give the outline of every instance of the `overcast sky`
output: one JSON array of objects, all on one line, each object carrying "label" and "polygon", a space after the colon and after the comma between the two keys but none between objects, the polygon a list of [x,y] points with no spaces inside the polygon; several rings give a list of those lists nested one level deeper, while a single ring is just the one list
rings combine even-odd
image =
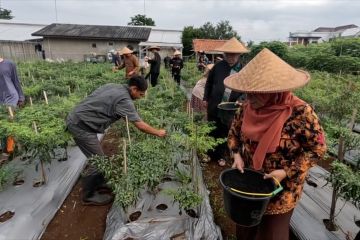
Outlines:
[{"label": "overcast sky", "polygon": [[127,25],[131,17],[137,14],[145,14],[153,19],[159,28],[174,29],[181,29],[185,26],[192,26],[199,27],[208,21],[214,24],[222,20],[228,20],[244,41],[252,40],[256,42],[274,40],[286,41],[289,33],[299,30],[312,30],[320,26],[327,27],[334,27],[349,24],[355,24],[360,26],[360,0],[215,0],[181,0],[73,0],[0,0],[1,7],[11,10],[16,22],[37,23],[52,23],[56,22],[55,2],[57,7],[57,23],[93,24],[102,25]]}]

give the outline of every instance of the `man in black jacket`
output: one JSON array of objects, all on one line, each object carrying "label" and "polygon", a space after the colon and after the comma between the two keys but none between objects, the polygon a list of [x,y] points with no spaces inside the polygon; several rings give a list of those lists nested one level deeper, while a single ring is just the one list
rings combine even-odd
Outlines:
[{"label": "man in black jacket", "polygon": [[[222,102],[234,102],[244,97],[243,94],[237,92],[233,92],[229,89],[226,89],[224,85],[224,79],[230,75],[239,72],[242,67],[239,61],[241,54],[249,52],[244,45],[235,38],[231,38],[220,48],[216,50],[220,52],[224,52],[224,60],[219,61],[210,72],[206,83],[203,101],[205,106],[207,106],[207,115],[208,121],[215,122],[215,128],[211,134],[214,137],[219,138],[223,138],[227,137],[230,126],[222,122],[220,116],[219,118],[218,105]],[[224,166],[225,162],[224,157],[226,149],[226,143],[219,145],[213,150],[209,152],[209,155],[212,160],[217,160],[220,166]]]},{"label": "man in black jacket", "polygon": [[183,61],[181,57],[181,52],[177,50],[174,53],[174,57],[171,59],[170,64],[172,72],[172,75],[175,81],[180,85],[181,75],[181,70],[183,67]]},{"label": "man in black jacket", "polygon": [[148,61],[149,64],[151,64],[149,74],[145,77],[148,78],[150,74],[150,80],[152,87],[155,87],[157,85],[158,81],[158,77],[160,72],[161,58],[158,52],[160,49],[159,47],[155,46],[151,46],[148,50],[152,52],[154,56],[153,58],[149,58]]}]

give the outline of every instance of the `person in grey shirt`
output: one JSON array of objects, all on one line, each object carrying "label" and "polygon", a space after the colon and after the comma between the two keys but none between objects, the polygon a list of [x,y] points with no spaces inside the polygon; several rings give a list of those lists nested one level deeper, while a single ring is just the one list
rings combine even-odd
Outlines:
[{"label": "person in grey shirt", "polygon": [[[141,76],[135,76],[129,79],[128,85],[112,84],[114,83],[107,84],[97,89],[90,95],[75,107],[68,115],[66,120],[67,130],[72,134],[75,141],[81,150],[88,158],[94,155],[105,155],[97,137],[97,133],[102,133],[113,123],[118,120],[127,116],[128,120],[134,124],[136,128],[146,133],[161,137],[166,137],[166,131],[162,129],[156,129],[144,122],[138,114],[134,105],[133,100],[138,99],[144,96],[148,86],[146,80]],[[83,178],[83,192],[82,201],[84,205],[104,205],[110,203],[114,197],[108,194],[101,194],[98,190],[105,185],[105,180],[103,175],[99,172],[93,166],[89,166]]]},{"label": "person in grey shirt", "polygon": [[[17,73],[16,66],[12,61],[5,59],[0,56],[0,106],[2,105],[14,107],[21,106],[24,104],[25,97],[24,96]],[[0,149],[3,153],[0,156],[0,162],[6,161],[11,153],[12,153],[13,149],[9,150],[7,143],[10,137],[4,136],[0,136],[0,145],[1,145]]]},{"label": "person in grey shirt", "polygon": [[11,61],[0,57],[0,105],[12,106],[14,107],[18,106],[23,105],[25,99],[20,83],[19,79],[17,75],[16,65]]}]

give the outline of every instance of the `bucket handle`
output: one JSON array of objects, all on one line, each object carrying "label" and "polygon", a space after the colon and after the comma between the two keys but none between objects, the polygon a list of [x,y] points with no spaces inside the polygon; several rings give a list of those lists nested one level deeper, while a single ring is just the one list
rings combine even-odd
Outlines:
[{"label": "bucket handle", "polygon": [[245,192],[232,188],[230,188],[232,191],[243,194],[247,195],[264,196],[274,196],[283,190],[283,188],[277,178],[273,177],[274,180],[278,187],[278,188],[273,191],[274,192],[268,193],[253,193]]}]

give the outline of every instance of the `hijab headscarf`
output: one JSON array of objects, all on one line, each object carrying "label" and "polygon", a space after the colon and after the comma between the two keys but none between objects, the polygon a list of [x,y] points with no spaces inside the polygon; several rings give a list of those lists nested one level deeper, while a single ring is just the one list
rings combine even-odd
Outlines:
[{"label": "hijab headscarf", "polygon": [[253,165],[256,170],[261,170],[266,154],[267,153],[275,152],[276,149],[279,145],[281,134],[284,124],[292,114],[294,107],[307,104],[304,101],[295,96],[290,92],[281,92],[277,93],[272,93],[256,94],[256,98],[265,105],[257,109],[252,107],[249,101],[244,105],[244,116],[241,130],[246,137],[253,141],[258,142],[258,144],[253,156]]}]

